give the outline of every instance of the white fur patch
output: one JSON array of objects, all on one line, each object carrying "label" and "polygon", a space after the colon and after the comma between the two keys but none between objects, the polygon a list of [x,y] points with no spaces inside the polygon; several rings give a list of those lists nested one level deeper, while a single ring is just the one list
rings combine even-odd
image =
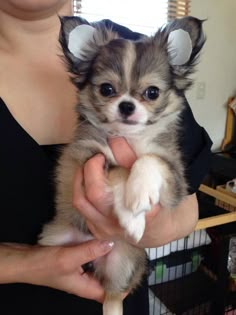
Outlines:
[{"label": "white fur patch", "polygon": [[115,300],[117,299],[111,299],[107,300],[105,299],[103,306],[103,315],[122,315],[123,313],[123,307],[122,300],[120,301]]},{"label": "white fur patch", "polygon": [[131,172],[126,185],[126,196],[125,203],[126,207],[132,210],[135,215],[137,215],[143,212],[151,210],[152,207],[159,202],[160,195],[160,191],[163,181],[163,179],[159,170],[159,164],[157,160],[153,157],[148,155],[144,155],[135,162],[131,170]]},{"label": "white fur patch", "polygon": [[91,235],[85,234],[77,229],[71,226],[55,225],[51,224],[53,225],[48,224],[41,235],[41,237],[39,241],[39,244],[45,246],[62,246],[66,245],[79,244],[92,239],[94,238]]},{"label": "white fur patch", "polygon": [[125,71],[125,77],[124,79],[126,83],[126,87],[128,91],[130,89],[132,73],[133,65],[136,58],[136,52],[134,46],[134,44],[130,42],[127,42],[128,47],[129,46],[127,50],[126,48],[126,53],[124,57],[123,58],[123,67]]},{"label": "white fur patch", "polygon": [[113,186],[114,206],[114,210],[117,217],[121,226],[123,227],[130,237],[132,237],[134,241],[138,242],[142,238],[145,228],[145,215],[143,212],[137,215],[125,206],[125,182],[123,182],[115,186]]},{"label": "white fur patch", "polygon": [[180,29],[170,32],[168,39],[168,50],[170,57],[170,63],[173,65],[182,65],[186,63],[190,58],[192,51],[192,42],[189,33],[181,29]]},{"label": "white fur patch", "polygon": [[92,40],[94,37],[95,28],[89,25],[84,24],[76,27],[70,32],[68,42],[68,48],[69,50],[73,55],[81,60],[83,60],[83,56],[82,51],[88,46],[88,42]]}]

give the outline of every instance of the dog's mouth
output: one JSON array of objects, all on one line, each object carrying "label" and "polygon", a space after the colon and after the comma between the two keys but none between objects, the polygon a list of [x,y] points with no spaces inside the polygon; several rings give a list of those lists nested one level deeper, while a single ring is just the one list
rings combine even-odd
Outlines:
[{"label": "dog's mouth", "polygon": [[115,124],[117,123],[123,125],[121,124],[125,125],[134,126],[140,125],[141,126],[147,125],[151,125],[155,123],[157,121],[148,120],[145,122],[141,122],[136,120],[122,119],[116,119],[109,122],[107,119],[107,121],[103,121],[103,122],[108,123]]},{"label": "dog's mouth", "polygon": [[137,125],[138,123],[138,121],[125,119],[121,119],[123,120],[118,121],[124,124],[131,125]]},{"label": "dog's mouth", "polygon": [[128,125],[136,125],[140,124],[140,122],[135,120],[125,119],[126,118],[122,119],[118,118],[120,119],[108,120],[110,119],[106,118],[102,120],[101,119],[102,123],[112,123],[110,124],[114,123],[118,123]]},{"label": "dog's mouth", "polygon": [[148,123],[146,122],[141,122],[137,120],[125,119],[125,118],[123,119],[116,119],[110,122],[111,123],[115,123],[132,126],[142,125],[146,125]]},{"label": "dog's mouth", "polygon": [[146,124],[136,120],[120,119],[115,119],[111,121],[110,121],[106,128],[110,134],[118,136],[127,136],[127,137],[132,134],[137,134],[135,133],[142,131],[144,127],[145,129]]}]

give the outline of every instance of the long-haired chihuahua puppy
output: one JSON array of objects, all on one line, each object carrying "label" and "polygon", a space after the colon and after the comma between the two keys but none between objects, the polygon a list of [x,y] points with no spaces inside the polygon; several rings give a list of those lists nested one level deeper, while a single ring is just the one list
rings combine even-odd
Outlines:
[{"label": "long-haired chihuahua puppy", "polygon": [[[87,160],[98,153],[104,154],[108,166],[107,185],[113,196],[113,212],[128,235],[138,242],[142,237],[145,227],[145,213],[158,203],[167,208],[175,208],[187,193],[187,186],[184,174],[184,166],[178,146],[179,117],[184,107],[184,91],[192,84],[189,76],[193,71],[200,51],[204,43],[204,36],[202,30],[202,22],[192,16],[176,20],[163,27],[152,37],[143,36],[140,40],[132,41],[121,38],[117,33],[103,27],[99,23],[90,24],[79,17],[63,17],[61,21],[60,41],[68,68],[72,76],[72,80],[80,93],[77,107],[78,117],[78,124],[73,140],[63,151],[56,170],[57,193],[56,198],[56,213],[54,219],[44,226],[39,242],[43,245],[65,245],[78,243],[93,238],[84,219],[72,205],[73,178],[77,168],[82,167]],[[94,275],[104,287],[106,294],[103,310],[103,315],[122,315],[122,291],[131,291],[138,286],[145,272],[146,255],[144,250],[130,244],[123,240],[116,241],[113,250],[107,255],[93,262]],[[108,143],[108,137],[124,136],[137,155],[137,159],[129,171],[117,165]]]}]

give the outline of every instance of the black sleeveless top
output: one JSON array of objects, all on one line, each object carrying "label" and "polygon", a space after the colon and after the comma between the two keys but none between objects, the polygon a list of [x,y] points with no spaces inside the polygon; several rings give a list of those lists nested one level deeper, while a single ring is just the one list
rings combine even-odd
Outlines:
[{"label": "black sleeveless top", "polygon": [[[18,123],[11,114],[4,102],[0,98],[0,226],[0,242],[11,242],[31,244],[36,244],[37,236],[40,232],[43,224],[53,216],[54,207],[53,170],[61,147],[56,145],[48,146],[40,146]],[[93,301],[84,299],[50,288],[25,284],[5,284],[0,286],[0,307],[4,315],[24,314],[29,315],[55,314],[59,315],[66,314],[97,315],[102,314],[102,309],[100,304]],[[195,122],[188,104],[186,104],[186,109],[183,114],[184,132],[180,137],[180,142],[187,167],[187,174],[191,193],[195,191],[200,183],[207,169],[211,143],[206,131]],[[146,279],[143,285],[132,295],[125,299],[125,308],[124,315],[148,315],[148,293]]]}]

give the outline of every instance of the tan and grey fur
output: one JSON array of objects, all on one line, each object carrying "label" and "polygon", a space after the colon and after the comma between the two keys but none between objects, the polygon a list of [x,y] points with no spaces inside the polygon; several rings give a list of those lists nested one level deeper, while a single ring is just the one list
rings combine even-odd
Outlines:
[{"label": "tan and grey fur", "polygon": [[[39,243],[43,245],[76,244],[92,238],[84,219],[72,205],[73,178],[78,166],[82,167],[86,161],[97,153],[104,154],[109,165],[108,178],[108,186],[114,197],[114,213],[122,226],[131,237],[138,242],[144,233],[145,225],[145,212],[151,209],[154,204],[160,202],[163,207],[175,208],[187,193],[184,166],[178,145],[179,116],[184,108],[183,93],[190,85],[189,75],[192,71],[199,52],[204,42],[202,32],[201,21],[190,17],[173,22],[160,30],[152,38],[144,37],[137,41],[131,41],[119,38],[118,34],[94,25],[97,29],[93,39],[86,48],[81,61],[68,50],[68,35],[73,28],[87,22],[79,18],[62,18],[62,26],[60,38],[66,61],[74,83],[79,91],[79,101],[77,106],[78,124],[73,141],[65,148],[59,161],[56,173],[57,194],[56,201],[56,214],[53,220],[44,227]],[[104,287],[107,293],[103,309],[105,315],[122,315],[122,292],[135,289],[139,284],[145,272],[145,251],[123,241],[116,241],[114,248],[108,255],[99,259],[94,262],[95,275]],[[189,61],[181,66],[171,66],[168,48],[168,36],[171,31],[182,28],[188,32],[192,41],[193,50]],[[129,173],[126,169],[118,167],[107,141],[109,137],[124,136],[138,156]],[[119,107],[121,103],[131,103],[135,111],[127,117],[121,114]],[[105,96],[101,92],[101,85],[109,83],[114,89],[113,95]],[[146,90],[150,87],[158,87],[158,95],[157,99],[148,99]]]}]

